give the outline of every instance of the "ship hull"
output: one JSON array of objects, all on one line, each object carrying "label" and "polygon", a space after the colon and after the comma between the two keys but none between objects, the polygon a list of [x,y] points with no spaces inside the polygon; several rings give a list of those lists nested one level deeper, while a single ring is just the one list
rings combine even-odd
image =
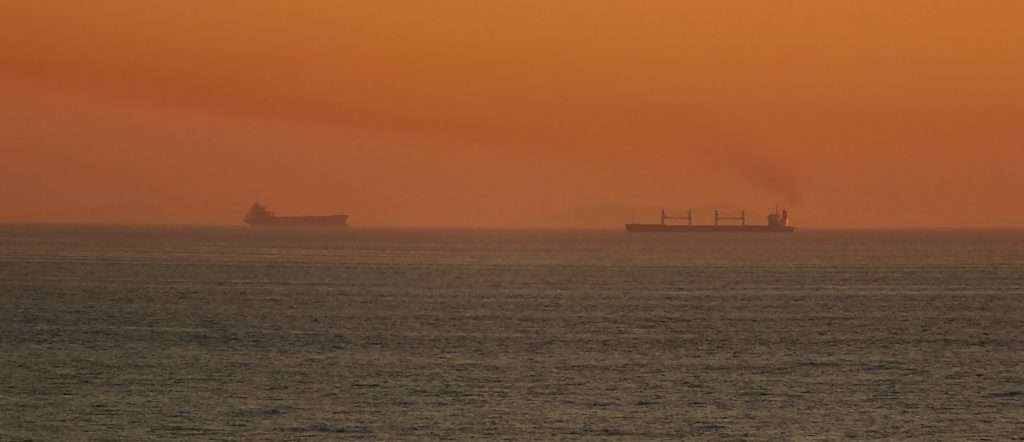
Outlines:
[{"label": "ship hull", "polygon": [[789,226],[755,225],[679,225],[654,224],[626,224],[625,228],[627,232],[636,233],[788,233],[793,232],[796,228]]},{"label": "ship hull", "polygon": [[326,216],[281,216],[249,218],[244,221],[251,226],[256,227],[347,227],[348,215],[328,215]]}]

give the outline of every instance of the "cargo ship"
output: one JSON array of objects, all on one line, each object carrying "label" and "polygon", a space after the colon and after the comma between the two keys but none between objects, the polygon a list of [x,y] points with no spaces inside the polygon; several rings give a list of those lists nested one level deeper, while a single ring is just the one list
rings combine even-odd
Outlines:
[{"label": "cargo ship", "polygon": [[347,227],[348,215],[341,214],[317,216],[278,216],[275,213],[259,203],[254,203],[248,213],[244,218],[244,222],[255,227]]},{"label": "cargo ship", "polygon": [[[745,211],[741,212],[739,216],[722,216],[717,209],[714,214],[714,225],[693,225],[693,210],[689,210],[686,216],[668,216],[664,210],[661,211],[661,222],[657,224],[640,224],[632,223],[624,225],[627,232],[638,233],[676,232],[711,233],[716,232],[727,233],[731,232],[772,233],[784,233],[793,232],[795,228],[789,225],[789,213],[784,209],[780,212],[776,207],[776,211],[767,217],[767,224],[761,225],[747,225]],[[685,220],[687,224],[671,224],[667,221],[680,221]],[[722,224],[723,221],[729,224]]]}]

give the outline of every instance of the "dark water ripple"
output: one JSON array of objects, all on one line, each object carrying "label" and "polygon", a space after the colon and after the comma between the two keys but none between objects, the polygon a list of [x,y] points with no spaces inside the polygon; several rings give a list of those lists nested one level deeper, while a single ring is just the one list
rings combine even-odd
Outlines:
[{"label": "dark water ripple", "polygon": [[421,231],[286,232],[220,228],[133,228],[0,226],[0,440],[336,440],[451,439],[584,440],[777,439],[1020,440],[1024,423],[1024,232],[806,232],[786,236],[631,236],[614,232],[465,232]]}]

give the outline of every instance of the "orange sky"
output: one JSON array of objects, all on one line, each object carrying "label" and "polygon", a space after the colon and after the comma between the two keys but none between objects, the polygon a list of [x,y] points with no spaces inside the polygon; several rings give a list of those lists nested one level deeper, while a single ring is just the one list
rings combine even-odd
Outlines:
[{"label": "orange sky", "polygon": [[269,0],[148,2],[135,0],[68,0],[61,2],[0,2],[0,222],[237,223],[251,202],[259,199],[282,213],[350,213],[359,226],[618,227],[635,213],[639,220],[654,220],[658,208],[743,208],[766,214],[776,202],[789,206],[798,225],[819,227],[1024,226],[1024,175],[1018,171],[1024,162],[1024,1],[609,1],[593,0],[484,2],[476,0],[358,2]]}]

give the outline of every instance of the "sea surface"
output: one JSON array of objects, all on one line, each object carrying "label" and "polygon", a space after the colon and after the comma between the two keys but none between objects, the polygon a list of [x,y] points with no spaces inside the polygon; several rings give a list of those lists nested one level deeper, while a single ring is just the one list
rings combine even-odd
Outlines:
[{"label": "sea surface", "polygon": [[793,234],[627,234],[619,231],[265,230],[236,227],[113,227],[0,225],[0,440],[572,440],[1024,440],[1024,231],[799,231]]}]

